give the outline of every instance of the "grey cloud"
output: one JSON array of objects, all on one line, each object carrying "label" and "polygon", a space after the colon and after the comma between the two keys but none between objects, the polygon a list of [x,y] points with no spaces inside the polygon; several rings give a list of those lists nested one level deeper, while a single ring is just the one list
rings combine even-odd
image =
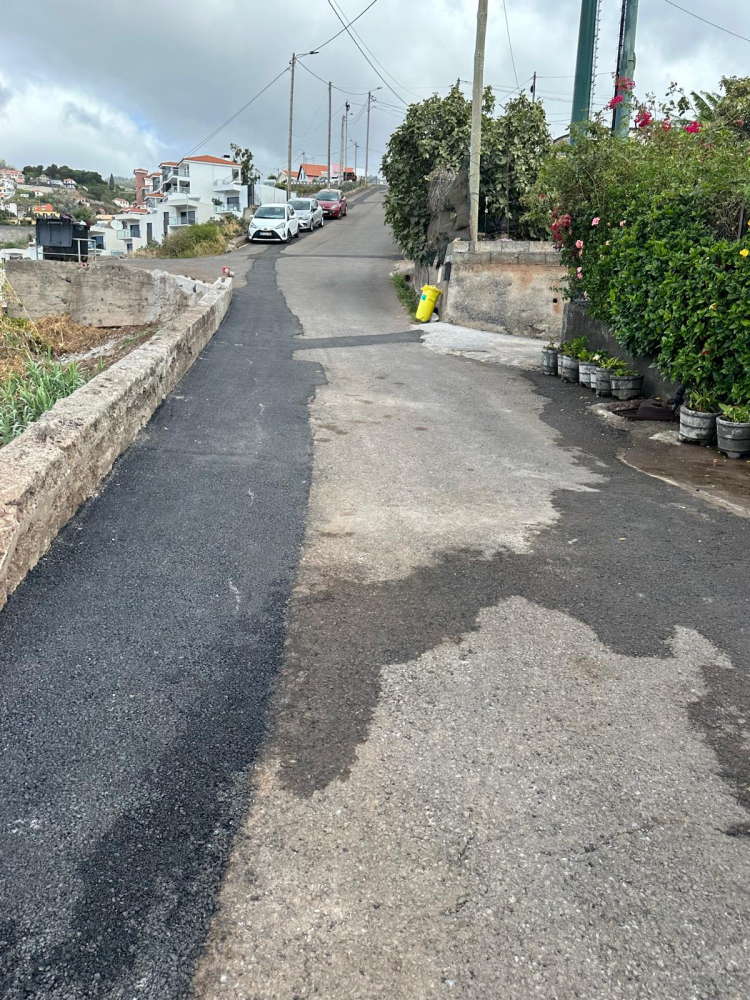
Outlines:
[{"label": "grey cloud", "polygon": [[[86,18],[70,18],[68,8],[54,0],[36,0],[30,13],[16,4],[3,11],[4,32],[0,40],[0,66],[8,79],[23,81],[31,75],[27,54],[33,44],[35,74],[44,66],[45,83],[91,94],[138,121],[149,121],[162,141],[164,158],[180,157],[237,110],[288,64],[293,51],[308,51],[332,36],[341,26],[326,3],[302,4],[295,0],[263,4],[232,0],[209,4],[202,0],[182,0],[179,5],[153,3],[135,38],[132,34],[132,6],[123,0],[79,0]],[[477,0],[380,0],[354,25],[387,82],[407,101],[471,77]],[[745,73],[748,44],[724,34],[658,0],[640,6],[638,92],[663,91],[671,78],[678,79],[686,90],[715,88],[722,73]],[[562,131],[570,111],[580,0],[506,0],[518,80],[522,85],[536,71],[541,74],[538,88],[556,132]],[[376,162],[398,120],[400,104],[345,33],[305,60],[312,72],[350,93],[353,118],[361,113],[362,91],[377,87],[384,107],[372,112],[371,144]],[[251,147],[263,172],[285,165],[289,86],[288,73],[201,150],[221,154],[232,140]],[[325,85],[301,68],[297,75],[294,152],[323,162],[327,144],[327,93]],[[500,87],[516,87],[500,2],[491,4],[486,67],[487,81]],[[605,0],[602,6],[598,99],[601,105],[609,98],[617,44],[619,1]],[[735,0],[712,0],[710,18],[750,36],[750,17]],[[338,161],[341,106],[348,96],[338,89],[334,91],[333,158]],[[365,7],[367,0],[339,0],[349,19]],[[363,115],[351,126],[352,139],[364,145],[365,119]],[[92,156],[106,159],[106,150],[95,149]]]},{"label": "grey cloud", "polygon": [[101,130],[102,126],[101,116],[97,114],[89,112],[84,108],[72,102],[67,102],[64,107],[63,114],[64,121],[68,124],[75,125],[81,125],[96,130]]},{"label": "grey cloud", "polygon": [[13,91],[9,88],[0,83],[0,112],[8,105],[13,95]]}]

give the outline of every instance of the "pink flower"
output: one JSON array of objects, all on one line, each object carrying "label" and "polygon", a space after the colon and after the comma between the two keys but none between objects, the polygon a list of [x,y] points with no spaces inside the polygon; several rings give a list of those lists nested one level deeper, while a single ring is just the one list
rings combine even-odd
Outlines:
[{"label": "pink flower", "polygon": [[647,109],[641,109],[635,117],[635,125],[639,128],[643,128],[649,125],[653,119],[653,115]]},{"label": "pink flower", "polygon": [[665,119],[662,123],[662,127],[663,131],[670,131],[672,127],[672,123],[669,119]]},{"label": "pink flower", "polygon": [[581,249],[585,246],[584,245],[583,241],[579,239],[579,240],[576,241],[575,245],[577,249]]},{"label": "pink flower", "polygon": [[620,227],[625,227],[627,223],[626,224],[626,220],[623,220],[619,223]]},{"label": "pink flower", "polygon": [[592,221],[592,226],[598,226],[600,219],[599,217],[595,217]]},{"label": "pink flower", "polygon": [[698,121],[694,121],[685,127],[685,132],[692,134],[699,134],[701,127]]},{"label": "pink flower", "polygon": [[624,96],[620,93],[611,99],[607,106],[609,109],[613,109],[624,102]]}]

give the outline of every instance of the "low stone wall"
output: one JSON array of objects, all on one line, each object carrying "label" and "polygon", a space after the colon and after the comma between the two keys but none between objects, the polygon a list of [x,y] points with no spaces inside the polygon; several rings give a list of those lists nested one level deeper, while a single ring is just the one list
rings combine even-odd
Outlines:
[{"label": "low stone wall", "polygon": [[[564,302],[559,287],[566,272],[560,261],[560,256],[551,243],[498,240],[470,244],[464,241],[454,241],[450,246],[446,261],[439,273],[439,287],[447,290],[439,318],[456,324],[493,331],[546,339],[551,336],[558,337],[562,328]],[[450,264],[450,280],[444,283],[445,269]]]},{"label": "low stone wall", "polygon": [[82,267],[74,262],[17,260],[6,264],[6,277],[22,304],[10,302],[7,308],[8,315],[18,317],[27,315],[34,319],[48,315],[67,314],[76,322],[87,326],[110,327],[153,324],[171,319],[196,304],[210,288],[210,284],[171,274],[165,271],[134,268],[113,261]]},{"label": "low stone wall", "polygon": [[629,366],[644,376],[644,396],[649,397],[658,397],[666,401],[673,398],[677,390],[677,385],[665,377],[657,368],[651,367],[653,359],[649,357],[635,357],[622,347],[605,324],[591,317],[585,303],[569,302],[565,306],[562,331],[562,339],[568,340],[578,336],[585,336],[589,349],[600,349],[622,358],[627,362]]},{"label": "low stone wall", "polygon": [[61,400],[10,444],[0,449],[0,607],[47,549],[60,529],[92,493],[118,457],[129,446],[171,389],[178,383],[216,331],[228,309],[232,292],[230,279],[219,279],[201,298],[199,302],[168,323],[146,343],[68,397]]}]

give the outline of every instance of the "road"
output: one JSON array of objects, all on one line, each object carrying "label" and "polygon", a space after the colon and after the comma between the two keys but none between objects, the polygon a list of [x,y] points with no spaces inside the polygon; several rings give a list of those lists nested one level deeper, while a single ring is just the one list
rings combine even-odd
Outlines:
[{"label": "road", "polygon": [[5,769],[0,775],[4,827],[2,997],[111,998],[400,998],[628,998],[733,1000],[750,995],[748,806],[748,521],[619,462],[623,433],[591,416],[567,387],[515,367],[438,354],[421,344],[387,281],[396,250],[382,222],[381,194],[373,192],[344,220],[285,248],[239,255],[237,292],[227,319],[192,370],[0,614]]}]

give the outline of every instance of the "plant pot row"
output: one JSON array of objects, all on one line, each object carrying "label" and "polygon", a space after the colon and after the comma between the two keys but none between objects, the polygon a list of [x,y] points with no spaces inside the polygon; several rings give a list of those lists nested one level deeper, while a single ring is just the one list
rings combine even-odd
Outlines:
[{"label": "plant pot row", "polygon": [[580,362],[577,358],[566,355],[548,347],[542,349],[542,360],[541,369],[544,374],[559,376],[564,382],[581,384],[595,390],[599,396],[606,397],[613,396],[621,401],[637,398],[642,394],[643,384],[643,375],[613,375],[609,369],[601,366],[596,362]]},{"label": "plant pot row", "polygon": [[[541,369],[544,374],[559,376],[564,382],[581,384],[595,390],[599,397],[613,396],[621,401],[638,398],[643,392],[643,375],[616,375],[596,362],[582,362],[551,347],[544,347],[542,351]],[[723,419],[720,412],[705,412],[691,409],[684,404],[680,410],[680,421],[679,436],[681,441],[709,445],[716,442],[718,449],[733,460],[750,454],[750,422],[739,422]]]},{"label": "plant pot row", "polygon": [[750,422],[736,422],[723,419],[720,412],[705,412],[691,409],[684,405],[680,408],[680,423],[679,436],[681,441],[709,445],[716,442],[718,450],[732,459],[738,459],[750,453]]}]

